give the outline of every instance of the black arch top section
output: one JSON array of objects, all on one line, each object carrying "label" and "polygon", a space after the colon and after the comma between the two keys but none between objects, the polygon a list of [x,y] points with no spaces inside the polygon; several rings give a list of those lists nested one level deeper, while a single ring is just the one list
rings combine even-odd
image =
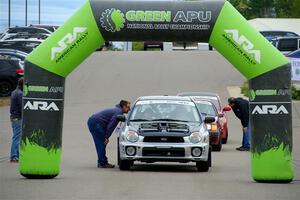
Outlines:
[{"label": "black arch top section", "polygon": [[[107,1],[91,0],[90,3],[98,26],[101,33],[106,40],[117,41],[169,41],[202,42],[208,42],[215,23],[222,7],[224,4],[224,0],[208,1],[207,0],[201,1],[159,1],[155,2],[143,1]],[[124,23],[122,28],[116,27],[114,22],[110,16],[112,9],[119,10],[118,12],[124,16]]]}]

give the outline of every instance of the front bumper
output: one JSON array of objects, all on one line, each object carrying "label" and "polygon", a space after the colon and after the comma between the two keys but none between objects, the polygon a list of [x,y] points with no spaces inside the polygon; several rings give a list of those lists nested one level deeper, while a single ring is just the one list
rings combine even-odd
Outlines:
[{"label": "front bumper", "polygon": [[[209,147],[209,143],[199,143],[195,144],[188,142],[188,138],[182,143],[164,143],[148,142],[144,142],[141,138],[137,143],[133,143],[126,141],[119,141],[120,160],[129,160],[147,162],[157,162],[161,161],[170,162],[186,162],[207,161],[208,159]],[[136,152],[133,156],[129,156],[126,152],[127,147],[134,147]],[[196,157],[192,155],[192,149],[199,148],[201,149],[201,155]]]},{"label": "front bumper", "polygon": [[217,132],[211,131],[209,131],[210,143],[212,145],[218,145],[220,140],[220,137],[222,137],[221,132],[215,131]]}]

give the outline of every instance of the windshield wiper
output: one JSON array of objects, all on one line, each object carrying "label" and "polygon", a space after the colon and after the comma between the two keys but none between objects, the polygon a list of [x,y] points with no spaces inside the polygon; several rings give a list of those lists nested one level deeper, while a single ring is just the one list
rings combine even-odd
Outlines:
[{"label": "windshield wiper", "polygon": [[185,120],[172,119],[168,119],[164,118],[166,119],[155,119],[151,121],[171,121],[184,122],[189,122]]},{"label": "windshield wiper", "polygon": [[145,119],[133,119],[129,121],[136,122],[148,121],[150,120]]}]

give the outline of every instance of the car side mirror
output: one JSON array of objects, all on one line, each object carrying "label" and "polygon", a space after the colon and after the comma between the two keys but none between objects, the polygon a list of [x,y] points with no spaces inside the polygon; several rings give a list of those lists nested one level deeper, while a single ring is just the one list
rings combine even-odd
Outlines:
[{"label": "car side mirror", "polygon": [[215,117],[207,117],[204,119],[204,123],[209,124],[215,122]]},{"label": "car side mirror", "polygon": [[225,106],[223,109],[223,111],[231,111],[233,109],[229,106]]},{"label": "car side mirror", "polygon": [[120,122],[125,122],[126,120],[126,116],[124,115],[117,115],[117,120]]}]

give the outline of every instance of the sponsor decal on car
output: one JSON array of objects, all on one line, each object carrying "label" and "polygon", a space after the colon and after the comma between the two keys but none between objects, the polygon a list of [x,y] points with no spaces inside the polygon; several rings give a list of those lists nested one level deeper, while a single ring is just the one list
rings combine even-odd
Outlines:
[{"label": "sponsor decal on car", "polygon": [[212,11],[178,11],[172,14],[172,11],[164,10],[130,10],[125,13],[119,9],[115,8],[107,9],[101,13],[100,22],[102,27],[107,31],[112,32],[116,32],[120,31],[125,27],[128,29],[134,29],[173,30],[183,30],[181,29],[190,30],[207,30],[211,27],[207,23],[211,21],[212,15]]},{"label": "sponsor decal on car", "polygon": [[288,89],[263,89],[255,90],[251,89],[249,94],[250,100],[256,100],[254,99],[258,96],[281,96],[290,95],[291,91]]},{"label": "sponsor decal on car", "polygon": [[252,113],[254,115],[258,114],[263,115],[270,114],[274,115],[279,114],[289,114],[289,113],[285,106],[283,105],[256,105],[253,110]]},{"label": "sponsor decal on car", "polygon": [[142,100],[140,101],[139,101],[135,104],[138,105],[153,104],[176,104],[185,105],[194,106],[196,105],[192,102],[186,101],[180,101],[164,100]]},{"label": "sponsor decal on car", "polygon": [[74,27],[72,32],[71,33],[67,33],[57,44],[58,46],[51,48],[51,60],[56,62],[57,63],[64,59],[73,49],[78,47],[86,38],[88,35],[88,31],[87,27]]},{"label": "sponsor decal on car", "polygon": [[240,55],[244,57],[247,62],[249,62],[253,64],[261,63],[261,51],[256,49],[255,48],[253,44],[246,36],[239,34],[239,31],[236,29],[225,29],[224,32],[223,36],[237,51]]}]

